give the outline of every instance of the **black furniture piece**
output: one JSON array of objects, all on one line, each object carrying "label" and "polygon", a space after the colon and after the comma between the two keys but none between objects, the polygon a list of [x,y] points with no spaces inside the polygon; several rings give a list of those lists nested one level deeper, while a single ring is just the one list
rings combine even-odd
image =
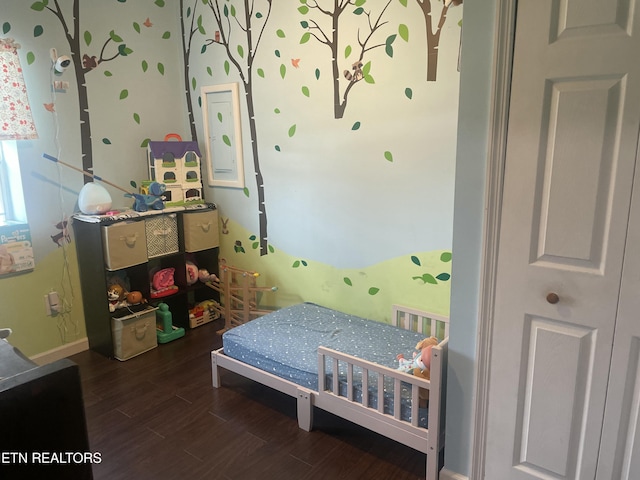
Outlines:
[{"label": "black furniture piece", "polygon": [[79,480],[92,479],[92,464],[101,460],[99,452],[91,452],[89,446],[80,378],[79,367],[69,360],[65,359],[41,366],[37,366],[19,351],[4,340],[0,340],[0,478],[16,480],[29,479],[75,479]]}]

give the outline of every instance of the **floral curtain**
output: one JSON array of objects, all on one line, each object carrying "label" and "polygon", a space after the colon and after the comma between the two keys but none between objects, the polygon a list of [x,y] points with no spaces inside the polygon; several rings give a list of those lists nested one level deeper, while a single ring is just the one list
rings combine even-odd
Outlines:
[{"label": "floral curtain", "polygon": [[11,39],[0,39],[0,140],[36,139],[37,135],[31,112],[21,66],[17,50],[20,46]]}]

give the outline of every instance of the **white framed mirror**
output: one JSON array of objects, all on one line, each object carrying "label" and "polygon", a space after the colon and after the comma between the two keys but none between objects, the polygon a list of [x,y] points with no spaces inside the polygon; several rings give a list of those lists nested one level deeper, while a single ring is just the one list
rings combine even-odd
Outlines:
[{"label": "white framed mirror", "polygon": [[206,140],[206,157],[209,186],[218,186],[238,188],[245,188],[244,175],[242,140],[239,101],[239,90],[238,83],[230,83],[202,87],[201,92],[203,119],[203,124]]}]

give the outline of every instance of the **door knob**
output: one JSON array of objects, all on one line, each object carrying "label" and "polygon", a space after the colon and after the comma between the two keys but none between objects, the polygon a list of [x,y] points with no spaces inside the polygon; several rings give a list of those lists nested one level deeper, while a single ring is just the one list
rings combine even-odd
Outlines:
[{"label": "door knob", "polygon": [[551,304],[557,304],[560,300],[560,298],[557,293],[551,292],[552,293],[548,293],[546,297],[547,302]]}]

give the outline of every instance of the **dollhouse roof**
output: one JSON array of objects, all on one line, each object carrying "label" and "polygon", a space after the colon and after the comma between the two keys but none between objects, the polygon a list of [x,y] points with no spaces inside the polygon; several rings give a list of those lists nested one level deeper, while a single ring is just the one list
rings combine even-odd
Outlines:
[{"label": "dollhouse roof", "polygon": [[173,154],[174,158],[181,158],[185,156],[187,152],[192,151],[199,157],[202,156],[196,141],[184,141],[180,142],[172,141],[149,141],[148,145],[153,158],[161,158],[168,152]]}]

